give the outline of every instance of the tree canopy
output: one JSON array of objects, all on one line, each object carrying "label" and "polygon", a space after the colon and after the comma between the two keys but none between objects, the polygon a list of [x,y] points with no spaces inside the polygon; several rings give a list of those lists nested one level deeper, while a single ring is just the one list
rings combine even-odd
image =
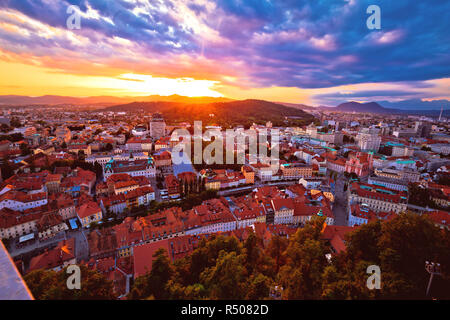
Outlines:
[{"label": "tree canopy", "polygon": [[81,289],[75,289],[71,290],[67,288],[67,279],[70,275],[66,273],[66,268],[58,272],[51,270],[36,270],[31,272],[23,277],[34,298],[38,300],[105,300],[114,299],[113,285],[112,281],[108,280],[101,274],[94,270],[89,269],[85,266],[81,264]]},{"label": "tree canopy", "polygon": [[[325,255],[332,252],[329,243],[322,238],[323,218],[319,218],[307,223],[288,239],[275,235],[265,247],[262,240],[252,233],[243,243],[234,238],[221,235],[214,235],[207,240],[203,239],[195,250],[189,255],[172,263],[167,259],[167,253],[162,250],[156,253],[151,273],[137,279],[130,298],[203,299],[270,299],[269,291],[276,285],[283,287],[282,299],[424,299],[429,276],[424,267],[425,261],[439,262],[443,267],[442,276],[435,278],[435,282],[433,295],[442,298],[450,298],[449,286],[450,246],[450,238],[449,231],[438,228],[426,217],[413,214],[401,214],[389,221],[375,221],[357,228],[349,234],[346,240],[347,249],[328,260]],[[369,276],[366,268],[371,265],[378,265],[381,270],[381,290],[369,290],[365,284]]]}]

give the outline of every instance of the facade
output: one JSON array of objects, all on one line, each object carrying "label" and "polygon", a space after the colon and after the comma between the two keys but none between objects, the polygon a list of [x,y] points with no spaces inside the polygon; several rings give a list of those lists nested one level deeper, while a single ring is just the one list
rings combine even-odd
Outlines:
[{"label": "facade", "polygon": [[24,215],[21,212],[12,210],[7,208],[0,209],[0,239],[6,238],[6,239],[18,237],[37,231],[37,223],[40,217],[38,213],[34,214]]},{"label": "facade", "polygon": [[430,144],[429,146],[433,152],[435,152],[441,154],[441,153],[445,155],[449,155],[450,153],[450,144],[446,143],[438,143],[434,144]]},{"label": "facade", "polygon": [[205,182],[205,189],[208,190],[220,190],[221,186],[221,182],[217,180],[212,180],[206,179]]},{"label": "facade", "polygon": [[135,160],[144,160],[148,159],[148,155],[145,154],[141,152],[136,152],[130,153],[122,152],[124,153],[114,154],[104,153],[98,154],[94,154],[86,158],[85,161],[92,164],[96,163],[96,162],[103,166],[107,164],[108,162],[112,160],[117,161],[130,161],[134,159]]},{"label": "facade", "polygon": [[272,200],[272,204],[274,212],[274,224],[292,224],[293,222],[294,208],[294,203],[293,199],[289,198],[287,199],[283,199],[279,198],[281,199],[274,199]]},{"label": "facade", "polygon": [[408,191],[408,182],[403,180],[386,178],[381,176],[375,176],[377,175],[373,176],[368,177],[368,184],[370,184],[384,187],[390,189],[391,189],[399,191]]},{"label": "facade", "polygon": [[50,174],[46,176],[46,178],[45,187],[48,193],[58,193],[60,190],[60,186],[62,178],[63,178],[61,174]]},{"label": "facade", "polygon": [[255,164],[252,164],[250,165],[255,172],[255,175],[262,181],[270,181],[272,180],[272,176],[273,174],[271,166],[268,164],[259,163]]},{"label": "facade", "polygon": [[155,151],[158,151],[162,149],[166,149],[170,148],[171,143],[170,141],[170,137],[162,137],[156,141],[154,145],[155,147]]},{"label": "facade", "polygon": [[150,139],[145,139],[138,137],[131,137],[127,142],[125,146],[126,150],[129,152],[148,152],[152,150],[152,140]]},{"label": "facade", "polygon": [[359,152],[355,154],[349,154],[349,157],[345,165],[345,172],[351,173],[355,173],[358,177],[364,177],[368,175],[369,175],[370,171],[373,167],[373,162],[372,160],[373,154],[369,153],[370,154]]},{"label": "facade", "polygon": [[329,132],[325,133],[321,132],[317,132],[314,136],[311,137],[327,142],[328,144],[341,145],[343,142],[343,134],[340,132]]},{"label": "facade", "polygon": [[99,222],[103,217],[102,215],[102,211],[100,207],[96,202],[91,201],[86,203],[85,203],[80,206],[76,209],[78,218],[83,227],[88,227],[91,223],[95,222]]},{"label": "facade", "polygon": [[241,167],[241,171],[243,174],[245,178],[246,184],[254,184],[255,182],[255,173],[253,169],[249,166],[247,165],[245,165]]},{"label": "facade", "polygon": [[99,201],[102,212],[105,213],[109,211],[117,215],[127,210],[141,206],[148,206],[151,201],[155,200],[155,192],[151,186],[146,186],[142,187],[138,187],[123,193],[113,194],[106,196],[100,198]]},{"label": "facade", "polygon": [[219,169],[214,170],[210,169],[202,169],[199,173],[205,181],[205,185],[206,189],[211,190],[216,190],[237,187],[241,185],[246,184],[246,179],[243,173],[241,172],[229,170]]},{"label": "facade", "polygon": [[417,121],[415,124],[415,128],[416,134],[418,137],[429,138],[431,135],[432,127],[432,123],[428,122]]},{"label": "facade", "polygon": [[65,221],[76,217],[77,216],[76,211],[75,204],[72,198],[70,197],[60,197],[62,198],[56,200],[57,205],[58,209],[58,213]]},{"label": "facade", "polygon": [[323,184],[324,180],[320,178],[301,178],[298,183],[302,185],[307,189],[309,190],[313,189],[317,189]]},{"label": "facade", "polygon": [[151,178],[156,176],[156,170],[154,164],[153,158],[148,155],[147,159],[139,160],[133,158],[125,161],[116,161],[112,159],[103,167],[104,173],[104,181],[107,181],[108,177],[114,174],[123,173],[129,174],[131,177],[138,176],[144,176],[147,178]]},{"label": "facade", "polygon": [[69,229],[66,223],[65,223],[60,215],[53,213],[43,214],[37,224],[38,230],[38,235],[40,240],[43,240],[51,238],[57,235],[59,233]]},{"label": "facade", "polygon": [[336,172],[341,173],[345,172],[346,166],[346,160],[343,158],[339,158],[335,159],[327,159],[327,168],[328,170]]},{"label": "facade", "polygon": [[392,151],[391,156],[396,157],[410,157],[413,155],[414,151],[414,149],[406,146],[392,146]]},{"label": "facade", "polygon": [[357,135],[356,140],[359,148],[363,151],[372,151],[376,152],[380,149],[381,138],[378,134],[361,132]]},{"label": "facade", "polygon": [[32,193],[26,193],[12,190],[1,195],[0,198],[0,209],[7,208],[12,210],[23,211],[45,205],[48,203],[47,196],[46,192]]},{"label": "facade", "polygon": [[266,214],[263,206],[261,206],[257,209],[249,210],[234,211],[233,214],[236,218],[237,219],[236,226],[237,229],[241,229],[249,227],[255,224],[256,223],[266,223]]},{"label": "facade", "polygon": [[142,137],[145,136],[150,133],[150,132],[145,125],[139,125],[134,128],[133,128],[131,132],[134,136],[138,137]]},{"label": "facade", "polygon": [[127,193],[138,188],[139,186],[136,182],[132,180],[127,180],[129,181],[120,181],[114,184],[113,189],[114,187],[114,194],[118,194]]},{"label": "facade", "polygon": [[194,214],[197,222],[197,225],[190,228],[185,231],[185,234],[190,235],[197,235],[202,234],[222,232],[226,232],[236,230],[236,220],[228,207],[222,202],[218,199],[213,199],[202,202],[202,205],[194,207],[191,214]]},{"label": "facade", "polygon": [[167,175],[165,178],[165,182],[169,197],[173,199],[179,198],[180,196],[180,185],[178,179],[173,175]]},{"label": "facade", "polygon": [[391,212],[376,212],[370,209],[370,207],[364,204],[354,204],[349,207],[348,218],[348,226],[352,226],[351,227],[369,223],[371,221],[379,219],[382,220],[387,220],[395,217],[395,213]]},{"label": "facade", "polygon": [[68,146],[69,153],[78,154],[79,152],[83,152],[86,156],[90,156],[92,152],[91,150],[91,146],[90,145],[82,144],[72,144]]},{"label": "facade", "polygon": [[385,168],[375,169],[374,172],[375,176],[384,178],[395,181],[402,181],[407,183],[412,182],[418,182],[420,178],[420,173],[416,171],[408,169],[397,169],[394,167],[387,167],[389,168]]},{"label": "facade", "polygon": [[156,154],[153,156],[154,158],[156,168],[167,167],[173,166],[172,165],[172,157],[171,153],[167,151],[164,151],[159,154]]},{"label": "facade", "polygon": [[164,120],[161,114],[157,113],[156,113],[154,114],[153,114],[149,124],[150,132],[150,136],[155,140],[160,139],[160,138],[165,136],[166,125]]},{"label": "facade", "polygon": [[407,207],[407,193],[402,191],[397,191],[373,185],[358,183],[353,183],[348,189],[348,202],[349,206],[356,204],[363,204],[368,206],[368,208],[376,212],[390,212],[401,213],[406,211]]},{"label": "facade", "polygon": [[284,179],[298,179],[304,177],[311,177],[313,174],[313,170],[312,166],[300,163],[290,163],[286,164],[282,164],[280,167],[282,174]]}]

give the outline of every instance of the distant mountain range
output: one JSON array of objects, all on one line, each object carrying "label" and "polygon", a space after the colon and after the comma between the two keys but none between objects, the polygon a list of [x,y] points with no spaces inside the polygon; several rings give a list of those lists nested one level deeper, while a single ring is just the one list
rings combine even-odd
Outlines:
[{"label": "distant mountain range", "polygon": [[390,109],[382,107],[381,105],[376,102],[361,103],[352,101],[351,102],[347,102],[339,104],[336,108],[329,108],[334,110],[335,109],[341,112],[357,112],[378,113],[395,113],[399,110],[395,109]]},{"label": "distant mountain range", "polygon": [[365,103],[360,103],[351,101],[353,102],[346,102],[339,105],[335,107],[321,106],[315,107],[302,104],[282,103],[284,105],[304,110],[315,111],[329,111],[350,112],[359,112],[376,113],[380,113],[395,112],[398,110],[392,109],[387,109],[375,102]]},{"label": "distant mountain range", "polygon": [[[353,101],[342,103],[335,107],[322,106],[314,107],[302,104],[280,103],[284,105],[308,111],[326,111],[366,113],[385,114],[405,114],[416,115],[439,116],[441,109],[431,108],[432,104],[435,107],[439,105],[443,106],[444,110],[442,114],[445,118],[450,116],[450,101],[446,100],[440,100],[439,104],[437,101],[430,101],[430,108],[418,109],[413,107],[405,109],[408,104],[402,102],[390,103],[388,104],[395,106],[397,105],[403,108],[388,108],[384,107],[385,104],[381,105],[381,103],[375,102],[361,103]],[[446,107],[446,102],[449,105]]]},{"label": "distant mountain range", "polygon": [[[375,102],[361,103],[352,101],[343,103],[334,108],[325,107],[319,108],[322,110],[344,112],[357,112],[364,113],[387,114],[405,114],[416,115],[437,116],[440,114],[440,110],[426,109],[421,110],[415,109],[409,109],[407,110],[390,108],[386,108]],[[443,111],[442,115],[446,117],[450,116],[450,109],[448,109]]]},{"label": "distant mountain range", "polygon": [[107,106],[131,103],[136,101],[147,102],[161,101],[168,102],[197,103],[225,102],[233,100],[226,98],[204,97],[187,97],[178,95],[164,96],[155,95],[147,96],[134,96],[124,97],[104,96],[82,97],[57,96],[53,95],[48,95],[36,97],[12,95],[4,95],[0,97],[0,105],[10,106],[42,105],[61,105],[65,104],[70,105],[100,105]]},{"label": "distant mountain range", "polygon": [[[161,107],[163,102],[186,104],[205,104],[229,102],[237,102],[239,101],[221,97],[217,98],[213,97],[188,97],[176,95],[166,96],[153,95],[147,96],[135,96],[123,97],[105,96],[83,97],[74,97],[50,95],[36,97],[12,95],[4,95],[0,97],[0,106],[30,106],[43,105],[62,106],[66,105],[81,106],[90,106],[98,108],[128,105],[132,108],[143,103],[154,103],[158,102]],[[375,113],[382,114],[386,113],[395,114],[408,114],[417,115],[438,116],[440,112],[440,107],[444,108],[443,116],[450,117],[450,100],[440,100],[426,101],[418,99],[411,99],[394,102],[385,101],[362,103],[351,101],[340,104],[336,107],[319,106],[317,107],[301,104],[277,102],[273,102],[273,104],[307,112],[320,111],[357,112]],[[261,100],[242,100],[245,101],[263,101]],[[238,112],[243,112],[243,110],[235,110]]]},{"label": "distant mountain range", "polygon": [[381,105],[387,108],[399,109],[406,110],[440,110],[442,106],[444,110],[450,109],[450,101],[444,99],[427,101],[419,99],[410,99],[408,100],[403,100],[395,102],[385,101],[376,101]]}]

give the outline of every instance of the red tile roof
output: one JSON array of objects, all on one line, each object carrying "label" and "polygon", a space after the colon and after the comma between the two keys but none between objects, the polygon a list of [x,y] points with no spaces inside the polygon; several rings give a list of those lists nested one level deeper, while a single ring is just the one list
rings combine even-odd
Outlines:
[{"label": "red tile roof", "polygon": [[80,206],[76,209],[78,217],[82,219],[87,217],[101,212],[101,209],[97,203],[98,202],[90,201],[92,202],[85,203]]},{"label": "red tile roof", "polygon": [[448,227],[450,227],[450,213],[448,212],[437,210],[439,211],[434,211],[425,213],[434,223]]},{"label": "red tile roof", "polygon": [[75,258],[75,238],[70,238],[70,239],[59,242],[56,248],[47,251],[40,255],[36,256],[31,259],[29,268],[28,273],[34,270],[43,269],[52,269],[63,265],[64,262],[69,261]]}]

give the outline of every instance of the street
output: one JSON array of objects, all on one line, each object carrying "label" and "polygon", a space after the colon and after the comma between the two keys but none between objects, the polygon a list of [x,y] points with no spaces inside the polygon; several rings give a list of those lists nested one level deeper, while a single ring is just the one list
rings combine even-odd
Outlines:
[{"label": "street", "polygon": [[33,256],[47,248],[51,249],[57,245],[57,243],[65,239],[75,238],[75,254],[78,262],[88,259],[89,249],[86,233],[89,231],[79,229],[77,230],[70,230],[62,232],[48,240],[40,241],[37,240],[33,243],[24,246],[20,248],[16,248],[15,241],[11,241],[8,251],[13,258],[20,257],[24,257]]},{"label": "street", "polygon": [[335,201],[333,209],[333,212],[335,216],[335,225],[343,226],[347,226],[347,195],[344,190],[344,186],[346,182],[345,176],[341,172],[336,180],[335,191]]}]

